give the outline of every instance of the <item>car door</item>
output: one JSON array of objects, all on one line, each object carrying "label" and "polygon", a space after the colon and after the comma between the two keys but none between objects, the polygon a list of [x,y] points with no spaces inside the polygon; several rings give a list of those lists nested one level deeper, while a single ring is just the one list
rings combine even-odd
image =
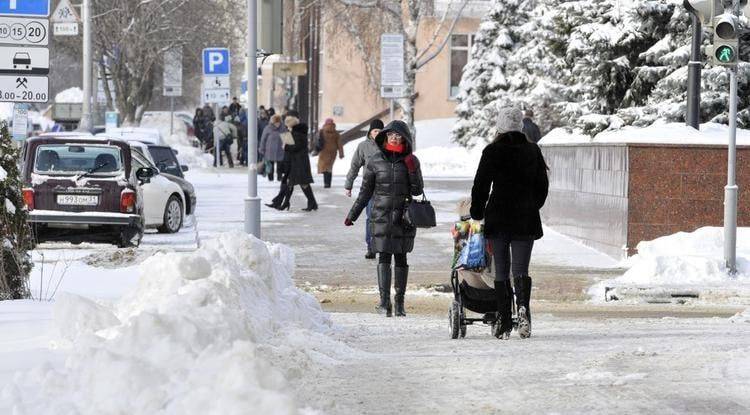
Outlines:
[{"label": "car door", "polygon": [[[141,185],[143,196],[144,215],[146,219],[146,226],[159,226],[163,224],[164,212],[169,193],[169,181],[158,173],[151,178],[149,183],[145,183]],[[131,151],[133,167],[134,171],[142,167],[149,167],[157,171],[156,167],[150,163],[136,151]]]}]

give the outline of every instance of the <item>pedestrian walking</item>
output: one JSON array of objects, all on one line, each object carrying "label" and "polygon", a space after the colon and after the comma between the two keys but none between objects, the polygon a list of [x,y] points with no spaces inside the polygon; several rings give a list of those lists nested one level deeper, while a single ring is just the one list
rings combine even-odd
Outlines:
[{"label": "pedestrian walking", "polygon": [[258,111],[257,134],[257,159],[258,163],[257,168],[258,174],[265,175],[265,165],[263,157],[261,143],[263,132],[268,124],[269,118],[268,112],[263,108]]},{"label": "pedestrian walking", "polygon": [[233,116],[239,116],[240,111],[242,107],[241,106],[237,97],[233,97],[232,102],[229,107],[229,113]]},{"label": "pedestrian walking", "polygon": [[[346,177],[345,186],[346,195],[351,198],[353,185],[358,175],[361,168],[366,168],[369,158],[381,151],[376,142],[375,138],[384,127],[383,122],[378,119],[371,121],[366,139],[359,144],[352,159],[350,169]],[[370,220],[373,200],[371,199],[366,208],[365,238],[367,249],[365,256],[366,259],[374,259],[376,256],[371,247],[371,229]]]},{"label": "pedestrian walking", "polygon": [[243,166],[248,166],[248,141],[251,137],[248,137],[248,124],[247,111],[244,107],[240,111],[238,118],[238,129],[239,133],[238,148],[238,162]]},{"label": "pedestrian walking", "polygon": [[215,120],[215,117],[214,112],[210,105],[209,104],[205,104],[203,108],[203,114],[206,120],[210,121],[212,124]]},{"label": "pedestrian walking", "polygon": [[484,236],[492,243],[495,266],[495,279],[494,284],[497,300],[499,322],[494,326],[495,337],[508,339],[512,328],[511,314],[512,298],[510,275],[512,271],[518,316],[518,332],[523,339],[531,336],[531,315],[529,306],[532,280],[529,274],[529,265],[534,241],[540,239],[543,235],[539,211],[545,203],[548,192],[547,166],[540,149],[535,143],[530,142],[522,131],[523,119],[521,111],[514,107],[502,107],[496,120],[497,136],[483,151],[474,180],[470,213],[473,220],[484,220]]},{"label": "pedestrian walking", "polygon": [[532,109],[528,109],[524,111],[523,127],[522,131],[530,142],[537,143],[541,140],[541,133],[539,127],[533,121],[534,114]]},{"label": "pedestrian walking", "polygon": [[[231,146],[234,140],[237,136],[237,130],[235,126],[226,120],[227,116],[223,113],[217,122],[214,123],[213,132],[215,137],[218,137],[219,141],[219,163],[223,166],[224,162],[222,153],[226,154],[227,162],[230,168],[234,167],[231,151]],[[216,162],[214,160],[214,167]]]},{"label": "pedestrian walking", "polygon": [[344,158],[343,146],[340,135],[336,130],[336,126],[332,118],[327,118],[319,133],[319,141],[317,146],[319,151],[318,168],[318,174],[323,174],[324,178],[324,188],[331,188],[333,164],[335,163],[337,151],[340,158]]},{"label": "pedestrian walking", "polygon": [[284,145],[285,159],[283,164],[285,167],[285,172],[279,193],[268,206],[273,207],[279,210],[288,210],[290,207],[291,197],[295,186],[299,185],[307,199],[307,207],[302,209],[304,211],[313,211],[318,209],[318,205],[316,201],[310,184],[313,182],[308,152],[308,138],[307,140],[308,126],[304,123],[299,122],[297,111],[290,111],[284,121],[286,127],[290,131],[293,138],[293,143]]},{"label": "pedestrian walking", "polygon": [[[390,283],[393,275],[395,293],[394,302],[396,316],[405,316],[404,299],[409,270],[407,254],[413,250],[416,229],[406,225],[402,218],[408,202],[412,197],[423,193],[423,179],[418,159],[412,154],[412,138],[408,127],[402,120],[391,121],[376,137],[375,141],[380,151],[369,159],[363,174],[363,180],[359,194],[344,222],[346,226],[352,226],[372,198],[373,202],[371,217],[372,232],[371,243],[373,251],[379,254],[377,272],[380,302],[375,311],[391,317]],[[390,263],[393,257],[395,264],[392,272]]]},{"label": "pedestrian walking", "polygon": [[[260,146],[265,164],[265,168],[269,181],[273,181],[275,169],[284,158],[284,151],[280,134],[286,131],[286,127],[282,123],[281,116],[276,114],[271,117],[270,122],[263,131]],[[282,172],[278,171],[276,176],[278,181],[282,181]]]},{"label": "pedestrian walking", "polygon": [[194,132],[199,141],[201,145],[205,145],[206,136],[205,131],[205,123],[203,111],[201,108],[196,108],[194,117],[193,118],[193,124]]}]

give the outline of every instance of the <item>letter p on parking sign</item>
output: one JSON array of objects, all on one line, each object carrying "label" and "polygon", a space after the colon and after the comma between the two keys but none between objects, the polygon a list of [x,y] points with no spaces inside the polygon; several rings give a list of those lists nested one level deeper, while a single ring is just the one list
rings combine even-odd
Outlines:
[{"label": "letter p on parking sign", "polygon": [[230,53],[228,49],[224,48],[208,48],[203,50],[203,75],[230,75],[231,70],[230,67]]}]

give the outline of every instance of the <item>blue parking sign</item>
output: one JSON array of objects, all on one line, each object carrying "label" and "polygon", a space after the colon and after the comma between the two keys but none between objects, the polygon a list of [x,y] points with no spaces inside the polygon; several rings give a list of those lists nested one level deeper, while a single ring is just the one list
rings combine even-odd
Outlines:
[{"label": "blue parking sign", "polygon": [[48,17],[50,12],[50,0],[0,0],[0,16],[4,15],[7,16],[21,16],[44,17]]},{"label": "blue parking sign", "polygon": [[203,50],[203,75],[230,75],[231,71],[230,58],[230,54],[229,49],[223,48],[208,48]]}]

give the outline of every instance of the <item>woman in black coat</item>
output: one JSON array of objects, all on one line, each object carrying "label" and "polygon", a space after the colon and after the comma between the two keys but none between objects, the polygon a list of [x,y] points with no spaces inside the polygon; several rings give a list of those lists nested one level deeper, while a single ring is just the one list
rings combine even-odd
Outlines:
[{"label": "woman in black coat", "polygon": [[484,228],[485,236],[493,245],[496,273],[494,282],[498,305],[499,323],[494,326],[495,337],[507,339],[512,329],[511,315],[512,295],[510,280],[511,264],[518,312],[518,329],[520,337],[527,338],[531,333],[531,316],[529,306],[531,283],[528,271],[534,240],[540,239],[543,235],[539,211],[544,204],[548,193],[547,165],[538,146],[528,141],[522,131],[522,114],[519,108],[508,107],[500,109],[497,124],[497,137],[483,151],[472,189],[471,219],[485,221]]},{"label": "woman in black coat", "polygon": [[391,281],[391,257],[395,257],[395,265],[393,270],[395,294],[394,299],[396,316],[405,316],[404,297],[408,276],[407,254],[412,251],[417,229],[405,226],[402,219],[408,200],[423,193],[423,180],[418,159],[412,153],[412,144],[410,131],[405,123],[397,120],[390,123],[376,136],[375,140],[381,151],[371,156],[366,165],[359,194],[345,221],[345,226],[351,226],[357,219],[372,197],[373,201],[370,219],[371,233],[371,244],[373,252],[379,253],[379,262],[377,268],[380,302],[376,310],[391,317],[390,285]]},{"label": "woman in black coat", "polygon": [[307,199],[307,207],[302,211],[311,211],[319,209],[310,185],[313,181],[308,153],[307,125],[300,122],[295,113],[290,112],[291,115],[287,115],[284,121],[294,140],[294,144],[286,144],[284,147],[284,158],[280,168],[283,173],[279,193],[268,206],[273,207],[279,210],[286,210],[290,208],[290,201],[294,186],[299,185],[302,189]]}]

